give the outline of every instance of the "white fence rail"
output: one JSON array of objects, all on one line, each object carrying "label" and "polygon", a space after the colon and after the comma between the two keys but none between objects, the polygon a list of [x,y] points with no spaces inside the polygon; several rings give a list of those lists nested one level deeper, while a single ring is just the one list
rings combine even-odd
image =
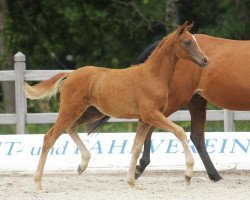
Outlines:
[{"label": "white fence rail", "polygon": [[[12,114],[0,114],[0,124],[16,124],[16,129],[19,134],[26,134],[25,125],[28,124],[37,124],[54,123],[58,113],[27,113],[27,101],[23,91],[23,81],[40,81],[45,80],[58,73],[63,71],[61,70],[26,70],[25,56],[19,51],[14,57],[14,70],[4,71],[0,71],[0,81],[15,81],[15,95],[16,113]],[[218,110],[207,110],[207,121],[224,121],[224,131],[234,131],[234,120],[250,120],[250,112],[246,111],[240,111]],[[190,121],[190,115],[188,111],[178,111],[170,116],[169,118],[174,121]],[[138,120],[120,119],[111,118],[108,122],[135,122]]]}]

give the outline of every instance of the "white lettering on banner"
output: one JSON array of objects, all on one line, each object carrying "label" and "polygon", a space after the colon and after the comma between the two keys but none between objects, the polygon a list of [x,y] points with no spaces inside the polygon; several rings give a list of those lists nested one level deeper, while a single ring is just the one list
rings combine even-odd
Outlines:
[{"label": "white lettering on banner", "polygon": [[[127,168],[130,162],[131,150],[135,134],[133,133],[100,133],[89,136],[86,134],[80,134],[81,139],[91,153],[91,159],[89,164],[89,168],[101,168],[116,169]],[[233,168],[242,169],[250,169],[250,132],[232,132],[228,133],[220,132],[207,132],[205,142],[206,148],[213,162],[217,169],[229,169]],[[41,152],[43,139],[44,135],[0,135],[0,171],[35,171]],[[161,169],[185,169],[185,161],[183,149],[179,140],[175,138],[173,134],[169,133],[154,133],[152,137],[151,154],[151,162],[148,168]],[[46,171],[53,170],[75,170],[80,162],[81,158],[79,150],[71,139],[67,134],[63,134],[57,141],[50,151],[45,168]],[[189,139],[189,145],[195,159],[195,170],[205,170],[201,160],[192,142]]]}]

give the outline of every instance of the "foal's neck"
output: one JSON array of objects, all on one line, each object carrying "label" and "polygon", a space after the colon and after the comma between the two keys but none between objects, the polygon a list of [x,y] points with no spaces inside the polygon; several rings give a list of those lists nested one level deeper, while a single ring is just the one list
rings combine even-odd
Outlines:
[{"label": "foal's neck", "polygon": [[170,35],[166,37],[168,38],[163,39],[161,43],[158,45],[157,49],[153,52],[145,63],[150,70],[154,77],[157,77],[157,79],[162,81],[166,83],[168,87],[169,86],[170,86],[175,69],[176,63],[177,65],[178,58],[175,53],[175,48],[174,50],[175,42],[175,36],[173,33]]}]

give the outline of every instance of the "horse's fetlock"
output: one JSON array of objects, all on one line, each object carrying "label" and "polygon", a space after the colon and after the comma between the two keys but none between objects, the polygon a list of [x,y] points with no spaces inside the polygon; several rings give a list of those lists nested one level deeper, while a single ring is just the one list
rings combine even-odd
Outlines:
[{"label": "horse's fetlock", "polygon": [[86,153],[88,154],[84,155],[84,159],[89,160],[91,159],[91,154],[90,153]]},{"label": "horse's fetlock", "polygon": [[192,167],[193,167],[195,162],[194,163],[194,159],[189,159],[186,163],[187,166]]},{"label": "horse's fetlock", "polygon": [[41,176],[39,174],[35,174],[34,177],[34,182],[36,183],[40,183],[41,181]]}]

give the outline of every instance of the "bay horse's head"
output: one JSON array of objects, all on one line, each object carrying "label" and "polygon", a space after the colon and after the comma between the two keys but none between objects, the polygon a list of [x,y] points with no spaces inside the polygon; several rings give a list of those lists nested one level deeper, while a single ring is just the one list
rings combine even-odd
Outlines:
[{"label": "bay horse's head", "polygon": [[175,49],[176,56],[183,59],[187,59],[192,61],[197,64],[201,67],[204,67],[208,65],[209,61],[208,57],[205,55],[199,46],[194,36],[189,32],[193,25],[193,23],[189,25],[188,24],[186,21],[182,26],[178,27],[174,34],[176,34],[177,38]]}]

